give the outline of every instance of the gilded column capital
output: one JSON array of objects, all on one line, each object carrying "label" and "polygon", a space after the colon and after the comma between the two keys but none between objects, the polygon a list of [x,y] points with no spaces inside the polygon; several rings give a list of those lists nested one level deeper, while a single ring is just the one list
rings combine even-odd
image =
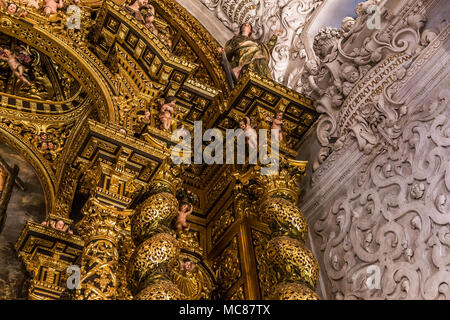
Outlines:
[{"label": "gilded column capital", "polygon": [[117,276],[119,257],[118,247],[123,234],[129,231],[130,225],[129,217],[133,214],[133,210],[121,210],[113,206],[104,203],[91,196],[82,210],[84,217],[76,226],[81,235],[85,241],[85,245],[81,261],[81,289],[78,293],[78,299],[99,300],[116,299],[118,285]]},{"label": "gilded column capital", "polygon": [[174,165],[170,159],[165,159],[158,169],[153,178],[150,187],[150,194],[165,192],[175,195],[177,190],[181,188],[183,181],[181,178],[182,173],[184,168],[183,165]]},{"label": "gilded column capital", "polygon": [[261,189],[260,191],[263,201],[268,198],[275,196],[284,198],[296,204],[297,204],[300,191],[299,185],[299,181],[304,174],[308,162],[282,158],[280,158],[279,170],[267,175],[257,174],[255,180]]},{"label": "gilded column capital", "polygon": [[95,198],[91,197],[85,205],[82,210],[84,217],[76,226],[77,229],[85,241],[87,243],[96,239],[107,240],[111,242],[115,245],[117,245],[120,239],[121,232],[129,228],[129,220],[134,211],[132,210],[119,210],[113,206],[107,205],[99,201]]}]

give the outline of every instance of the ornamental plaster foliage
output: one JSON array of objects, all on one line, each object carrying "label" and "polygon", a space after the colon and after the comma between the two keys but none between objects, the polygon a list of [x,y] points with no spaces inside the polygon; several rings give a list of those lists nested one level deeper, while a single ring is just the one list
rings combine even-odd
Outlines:
[{"label": "ornamental plaster foliage", "polygon": [[[317,123],[317,137],[321,147],[318,158],[313,165],[313,170],[317,170],[333,149],[339,149],[350,131],[355,137],[362,152],[369,153],[379,141],[379,135],[384,136],[385,140],[392,141],[382,132],[374,131],[382,103],[377,108],[375,102],[382,92],[389,99],[385,92],[388,86],[405,75],[407,70],[420,53],[445,27],[444,22],[438,30],[425,29],[426,19],[422,12],[423,3],[412,0],[406,5],[411,9],[405,10],[397,17],[381,7],[382,22],[381,29],[368,30],[366,23],[369,17],[366,10],[369,6],[379,4],[377,0],[370,0],[358,5],[355,10],[358,15],[356,20],[348,17],[343,20],[342,29],[326,27],[321,29],[314,39],[313,48],[315,55],[308,60],[299,81],[294,89],[312,98],[315,102],[316,110],[323,114]],[[389,127],[401,114],[385,110],[381,112],[385,118],[383,126]],[[339,139],[333,147],[331,141]],[[388,128],[394,134],[395,128]]]},{"label": "ornamental plaster foliage", "polygon": [[214,12],[218,19],[227,27],[234,32],[238,32],[241,24],[248,22],[252,24],[255,37],[266,41],[272,36],[274,31],[279,29],[283,29],[283,33],[278,37],[278,41],[272,53],[272,60],[270,64],[273,79],[280,83],[290,86],[300,74],[301,68],[305,61],[306,53],[303,44],[300,39],[301,34],[305,25],[309,19],[312,13],[322,2],[321,0],[200,0],[204,5]]},{"label": "ornamental plaster foliage", "polygon": [[[334,202],[330,210],[324,212],[314,225],[314,230],[321,238],[320,249],[323,253],[323,263],[335,299],[450,299],[450,161],[450,111],[449,107],[450,91],[446,89],[440,92],[439,97],[433,101],[408,111],[407,115],[395,123],[403,129],[401,133],[391,136],[392,142],[371,161],[361,171],[346,188],[346,194]],[[373,270],[380,270],[380,284],[372,283]]]}]

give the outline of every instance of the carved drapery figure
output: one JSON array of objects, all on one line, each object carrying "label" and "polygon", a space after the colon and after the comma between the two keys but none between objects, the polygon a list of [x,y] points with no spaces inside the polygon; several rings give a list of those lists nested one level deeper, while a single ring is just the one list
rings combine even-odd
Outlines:
[{"label": "carved drapery figure", "polygon": [[269,65],[272,72],[273,79],[290,87],[294,87],[299,78],[302,71],[306,56],[306,52],[302,35],[303,30],[315,11],[323,1],[319,0],[250,0],[243,2],[240,0],[200,0],[227,28],[234,32],[238,32],[239,26],[248,21],[252,24],[255,38],[262,40],[268,40],[275,29],[282,27],[284,30],[280,36],[273,51],[272,59]]},{"label": "carved drapery figure", "polygon": [[272,51],[276,44],[278,35],[282,32],[278,29],[267,44],[251,38],[252,32],[252,27],[250,23],[246,23],[241,26],[239,34],[235,36],[227,42],[224,49],[218,49],[222,54],[224,68],[227,69],[228,65],[227,60],[232,70],[232,73],[226,70],[227,76],[231,76],[233,78],[228,80],[230,85],[238,79],[244,70],[249,69],[257,73],[262,76],[270,78],[271,76],[269,66],[270,56]]}]

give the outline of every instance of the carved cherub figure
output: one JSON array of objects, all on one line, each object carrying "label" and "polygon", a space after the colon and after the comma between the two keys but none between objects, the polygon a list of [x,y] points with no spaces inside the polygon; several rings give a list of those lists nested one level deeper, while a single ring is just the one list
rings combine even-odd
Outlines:
[{"label": "carved cherub figure", "polygon": [[358,69],[353,65],[348,63],[343,63],[340,69],[341,74],[341,78],[345,81],[342,84],[342,92],[344,96],[347,96],[351,91],[360,77],[360,73]]},{"label": "carved cherub figure", "polygon": [[190,224],[186,220],[188,215],[192,214],[193,208],[193,196],[191,191],[184,189],[177,192],[177,198],[179,201],[179,206],[178,215],[175,222],[175,229],[179,231],[183,231],[187,232],[190,228]]},{"label": "carved cherub figure", "polygon": [[31,86],[31,84],[25,76],[24,73],[24,67],[19,60],[17,55],[10,50],[5,48],[6,49],[0,49],[0,59],[7,62],[10,68],[14,75],[20,79],[28,85]]},{"label": "carved cherub figure", "polygon": [[55,220],[46,220],[41,223],[41,225],[53,228],[54,229],[59,231],[68,233],[69,234],[73,234],[73,232],[70,228],[70,225],[65,223],[63,220],[53,221]]},{"label": "carved cherub figure", "polygon": [[155,10],[153,6],[151,5],[147,5],[146,7],[147,11],[146,15],[144,17],[144,24],[150,31],[156,35],[158,34],[158,30],[154,24],[155,12]]},{"label": "carved cherub figure", "polygon": [[171,96],[170,96],[165,99],[164,103],[161,108],[159,116],[162,125],[162,129],[168,131],[170,130],[171,122],[171,117],[174,112],[175,114],[175,109],[176,103],[177,101],[175,97]]},{"label": "carved cherub figure", "polygon": [[0,3],[0,7],[5,8],[6,8],[6,11],[8,14],[22,17],[27,16],[27,12],[23,9],[22,8],[18,8],[16,4],[15,3],[11,3],[7,4],[5,2],[1,1]]},{"label": "carved cherub figure", "polygon": [[275,118],[273,118],[267,117],[267,121],[272,122],[272,129],[278,131],[278,135],[275,135],[276,138],[278,138],[278,142],[282,142],[283,138],[282,132],[283,118],[283,112],[277,112]]},{"label": "carved cherub figure", "polygon": [[175,224],[175,228],[179,231],[189,231],[190,227],[190,225],[186,220],[188,215],[192,213],[194,207],[190,204],[186,204],[186,203],[180,206]]},{"label": "carved cherub figure", "polygon": [[196,264],[188,258],[183,258],[181,262],[180,263],[180,272],[181,270],[184,274],[187,273],[192,273],[196,268]]},{"label": "carved cherub figure", "polygon": [[257,146],[257,134],[256,130],[252,127],[251,121],[249,117],[244,117],[246,118],[241,119],[239,123],[240,128],[243,130],[246,138],[246,143],[250,146],[250,150],[256,150]]},{"label": "carved cherub figure", "polygon": [[44,12],[47,16],[57,13],[57,10],[62,8],[64,7],[64,3],[63,0],[45,0],[44,5]]},{"label": "carved cherub figure", "polygon": [[305,66],[306,74],[306,79],[302,76],[301,82],[305,82],[305,86],[301,88],[304,94],[310,95],[315,92],[316,93],[320,96],[324,95],[324,90],[319,87],[316,82],[316,79],[319,75],[319,71],[320,71],[318,62],[314,59],[311,59],[306,62]]},{"label": "carved cherub figure", "polygon": [[29,7],[36,8],[34,9],[39,9],[40,7],[40,0],[26,0],[24,1],[26,6]]},{"label": "carved cherub figure", "polygon": [[357,68],[353,65],[348,63],[344,63],[341,67],[341,72],[343,79],[351,83],[355,83],[359,78],[360,76],[360,74]]}]

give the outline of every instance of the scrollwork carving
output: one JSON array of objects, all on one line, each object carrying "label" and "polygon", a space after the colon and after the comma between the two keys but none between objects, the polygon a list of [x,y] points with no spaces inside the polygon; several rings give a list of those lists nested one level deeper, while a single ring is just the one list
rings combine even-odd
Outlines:
[{"label": "scrollwork carving", "polygon": [[[428,105],[424,105],[408,112],[408,117],[400,118],[401,133],[392,137],[393,144],[387,145],[387,152],[382,152],[364,167],[359,176],[354,177],[353,187],[349,187],[346,194],[335,201],[330,210],[324,213],[314,225],[314,230],[322,239],[320,248],[323,252],[324,263],[332,292],[336,299],[430,299],[449,298],[448,289],[450,276],[448,272],[448,265],[450,261],[445,253],[450,247],[450,223],[446,201],[450,189],[448,168],[450,115],[448,107],[450,92],[446,90],[440,92],[438,99]],[[370,287],[370,277],[375,269],[380,271],[380,286]]]}]

